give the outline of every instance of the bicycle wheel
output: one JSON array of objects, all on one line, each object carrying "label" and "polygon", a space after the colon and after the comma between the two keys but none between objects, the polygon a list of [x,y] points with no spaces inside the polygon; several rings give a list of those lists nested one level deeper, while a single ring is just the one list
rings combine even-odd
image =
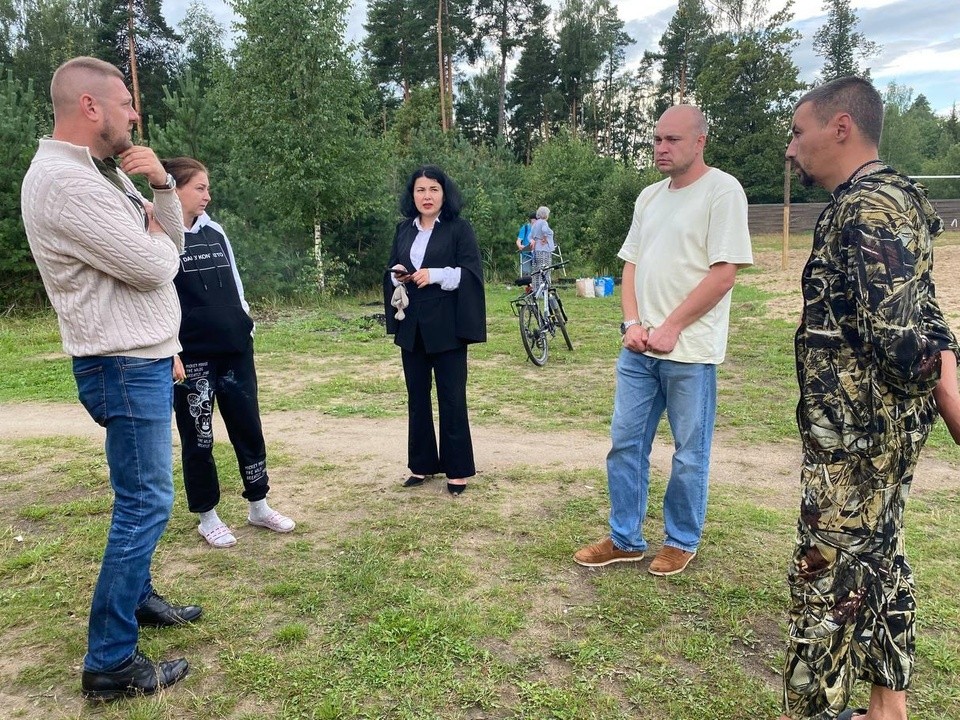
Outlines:
[{"label": "bicycle wheel", "polygon": [[566,317],[558,296],[551,294],[550,301],[551,314],[554,322],[561,332],[569,350],[573,351],[573,346],[566,327]]},{"label": "bicycle wheel", "polygon": [[548,352],[548,343],[546,334],[541,330],[538,315],[530,305],[525,304],[518,307],[518,313],[521,338],[526,352],[531,362],[538,366],[543,366],[547,360]]}]

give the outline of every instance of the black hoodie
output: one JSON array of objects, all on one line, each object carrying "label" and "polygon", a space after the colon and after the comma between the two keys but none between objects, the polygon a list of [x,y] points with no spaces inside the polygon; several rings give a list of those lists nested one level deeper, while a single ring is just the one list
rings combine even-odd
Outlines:
[{"label": "black hoodie", "polygon": [[222,228],[205,213],[198,218],[193,227],[185,232],[184,250],[180,257],[180,270],[174,280],[182,310],[182,317],[179,338],[185,354],[204,355],[244,352],[250,348],[254,323],[249,315],[231,246]]}]

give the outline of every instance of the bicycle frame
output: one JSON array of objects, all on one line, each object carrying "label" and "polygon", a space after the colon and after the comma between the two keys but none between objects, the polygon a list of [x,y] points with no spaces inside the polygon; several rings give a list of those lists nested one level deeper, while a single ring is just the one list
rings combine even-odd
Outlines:
[{"label": "bicycle frame", "polygon": [[556,336],[558,326],[569,349],[573,349],[566,327],[567,318],[557,293],[550,282],[547,273],[551,270],[562,267],[567,262],[562,262],[535,270],[530,276],[519,278],[515,284],[528,287],[525,292],[511,302],[511,306],[520,323],[521,338],[529,359],[536,365],[541,366],[545,364],[549,350],[549,339]]}]

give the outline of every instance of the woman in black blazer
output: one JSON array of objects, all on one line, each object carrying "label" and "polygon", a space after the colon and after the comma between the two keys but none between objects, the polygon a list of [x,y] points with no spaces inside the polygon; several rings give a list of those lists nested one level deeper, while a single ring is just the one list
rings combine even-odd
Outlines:
[{"label": "woman in black blazer", "polygon": [[[456,496],[463,492],[468,478],[476,475],[466,402],[467,344],[486,341],[485,303],[480,255],[473,229],[459,214],[463,203],[455,183],[437,166],[425,165],[416,170],[409,179],[399,202],[405,220],[398,224],[384,280],[384,299],[387,333],[394,335],[394,343],[400,346],[408,399],[408,465],[411,474],[404,483],[405,488],[422,484],[426,476],[443,472],[447,476],[447,491]],[[435,380],[439,410],[439,448],[433,424],[431,390]]]}]

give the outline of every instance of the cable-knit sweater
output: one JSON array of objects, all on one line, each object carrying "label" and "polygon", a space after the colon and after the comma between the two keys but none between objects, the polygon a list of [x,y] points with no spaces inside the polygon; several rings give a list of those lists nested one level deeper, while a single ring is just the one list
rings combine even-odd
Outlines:
[{"label": "cable-knit sweater", "polygon": [[[96,169],[88,148],[44,137],[24,179],[21,190],[21,205],[28,241],[48,295],[57,315],[65,353],[75,356],[125,355],[146,358],[165,358],[179,352],[180,305],[173,281],[179,269],[179,257],[184,241],[181,206],[175,190],[155,190],[153,214],[165,233],[151,234],[144,229],[143,216],[130,199]],[[140,195],[130,180],[118,170],[121,179],[129,194]]]}]

